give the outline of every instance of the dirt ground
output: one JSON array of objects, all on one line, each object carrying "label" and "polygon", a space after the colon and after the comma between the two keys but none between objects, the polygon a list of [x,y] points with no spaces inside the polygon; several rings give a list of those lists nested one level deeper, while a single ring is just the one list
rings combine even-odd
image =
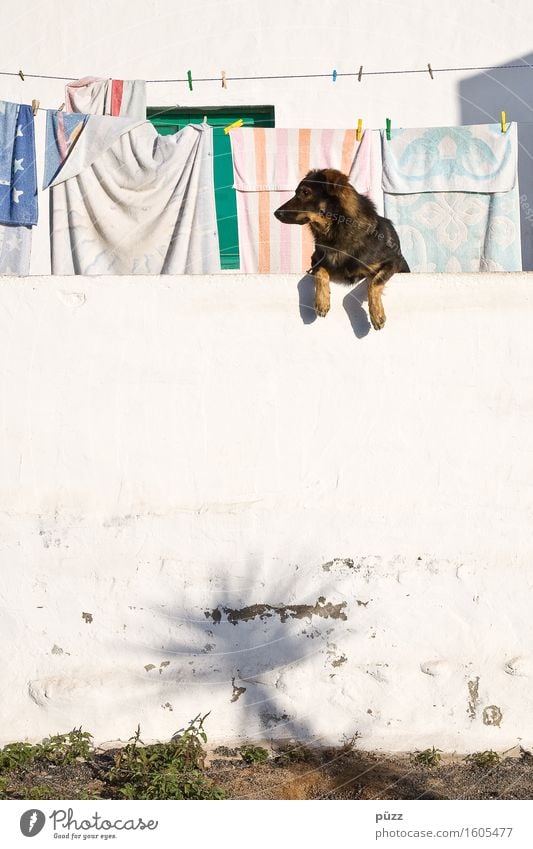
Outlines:
[{"label": "dirt ground", "polygon": [[[433,799],[533,799],[533,756],[523,751],[519,757],[509,757],[492,766],[478,766],[464,761],[444,762],[432,767],[418,765],[409,757],[384,757],[351,750],[330,750],[312,751],[298,747],[286,754],[273,753],[265,763],[245,763],[239,750],[220,747],[212,752],[206,761],[205,774],[213,783],[221,787],[229,799],[274,799],[297,800],[320,799],[381,799],[386,800]],[[36,767],[23,774],[11,773],[9,780],[9,798],[73,799],[114,798],[104,780],[113,758],[113,751],[94,753],[88,761],[71,765]]]},{"label": "dirt ground", "polygon": [[236,799],[378,799],[389,800],[428,799],[533,799],[533,757],[527,752],[516,758],[506,758],[493,767],[480,767],[463,761],[440,764],[431,768],[417,765],[408,757],[384,757],[353,751],[345,752],[332,750],[314,754],[310,761],[301,763],[283,763],[283,759],[248,766],[236,757],[214,758],[208,770],[210,777],[218,784],[224,787],[229,797]]}]

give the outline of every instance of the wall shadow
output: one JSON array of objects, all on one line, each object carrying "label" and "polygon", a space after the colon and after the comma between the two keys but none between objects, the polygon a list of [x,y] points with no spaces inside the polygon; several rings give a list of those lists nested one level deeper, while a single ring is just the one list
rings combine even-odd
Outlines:
[{"label": "wall shadow", "polygon": [[521,69],[507,69],[503,67],[493,70],[478,73],[459,82],[458,87],[462,124],[485,123],[500,122],[501,110],[505,111],[507,120],[518,122],[518,173],[521,201],[521,217],[522,261],[524,270],[533,270],[533,68],[526,67],[533,64],[533,52],[510,60],[504,65],[522,65]]},{"label": "wall shadow", "polygon": [[311,324],[318,319],[314,305],[314,277],[309,274],[305,274],[300,280],[297,285],[300,317],[305,325]]},{"label": "wall shadow", "polygon": [[[372,328],[367,314],[362,305],[366,299],[367,291],[367,284],[365,279],[353,286],[343,300],[343,305],[355,336],[360,339],[365,337]],[[303,323],[307,325],[314,323],[318,318],[314,306],[314,279],[312,275],[307,274],[299,280],[297,287],[298,291],[299,311]],[[346,284],[333,282],[332,286]]]},{"label": "wall shadow", "polygon": [[371,325],[367,313],[362,305],[367,296],[367,282],[364,280],[358,283],[343,299],[343,306],[348,316],[353,332],[357,338],[363,338],[368,335],[371,329]]},{"label": "wall shadow", "polygon": [[[204,596],[204,603],[184,603],[183,593],[178,590],[174,599],[162,599],[153,593],[146,601],[145,611],[150,611],[154,659],[164,655],[169,662],[146,664],[152,687],[160,693],[159,700],[165,702],[169,688],[174,689],[177,702],[174,706],[181,726],[187,718],[180,712],[179,693],[194,688],[199,694],[198,711],[213,710],[212,718],[220,723],[220,711],[235,711],[243,737],[249,739],[305,740],[320,746],[322,738],[315,724],[317,707],[316,695],[325,685],[329,693],[331,685],[327,683],[338,671],[335,664],[341,662],[342,652],[337,648],[347,627],[348,605],[335,591],[335,574],[322,570],[315,577],[312,599],[301,580],[304,574],[291,572],[276,579],[276,600],[272,599],[264,582],[256,580],[257,565],[249,563],[242,581],[226,578],[216,580]],[[302,695],[302,684],[308,686],[311,675],[308,664],[316,670],[317,664],[327,669],[322,681],[317,681],[315,692]],[[227,575],[228,567],[221,567],[218,575]],[[176,576],[178,587],[182,576]]]}]

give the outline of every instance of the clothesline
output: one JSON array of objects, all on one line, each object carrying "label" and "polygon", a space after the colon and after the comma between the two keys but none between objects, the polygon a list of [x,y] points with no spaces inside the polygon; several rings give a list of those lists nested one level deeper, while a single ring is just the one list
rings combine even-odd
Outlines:
[{"label": "clothesline", "polygon": [[[340,72],[334,71],[326,73],[236,76],[224,76],[225,82],[238,81],[274,80],[299,79],[312,79],[327,78],[354,77],[360,80],[364,76],[415,74],[426,74],[432,78],[433,74],[439,73],[473,71],[494,71],[518,69],[533,69],[533,64],[524,62],[520,64],[514,64],[494,66],[470,66],[446,68],[429,67],[414,69],[383,70],[369,71],[362,70],[363,66],[357,71],[349,72]],[[35,74],[18,71],[0,71],[0,76],[21,76],[21,78],[44,79],[50,79],[64,81],[71,81],[79,78],[79,75],[64,76],[54,75]],[[147,79],[146,82],[151,84],[162,83],[189,83],[189,77],[185,76],[180,78],[158,79]],[[216,77],[193,77],[193,83],[208,82],[220,82],[224,79],[220,75]]]}]

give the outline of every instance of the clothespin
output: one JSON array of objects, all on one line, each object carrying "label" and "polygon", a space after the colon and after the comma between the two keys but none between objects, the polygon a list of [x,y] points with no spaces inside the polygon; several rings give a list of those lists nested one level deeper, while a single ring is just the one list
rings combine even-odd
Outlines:
[{"label": "clothespin", "polygon": [[226,73],[223,69],[221,72],[221,76],[222,88],[227,89]]},{"label": "clothespin", "polygon": [[334,69],[332,73],[332,78],[333,82],[335,82],[337,78],[337,71]]},{"label": "clothespin", "polygon": [[504,133],[506,132],[507,128],[506,116],[506,112],[502,110],[501,115],[501,132]]},{"label": "clothespin", "polygon": [[205,114],[203,117],[203,122],[201,123],[206,124],[207,124],[207,117]]},{"label": "clothespin", "polygon": [[240,127],[243,125],[243,119],[238,119],[236,121],[224,128],[224,134],[228,134],[232,129]]},{"label": "clothespin", "polygon": [[389,142],[391,139],[391,120],[390,118],[386,118],[386,138]]},{"label": "clothespin", "polygon": [[356,139],[357,141],[361,141],[362,137],[362,126],[363,122],[361,118],[359,118],[358,121],[357,129],[356,134]]},{"label": "clothespin", "polygon": [[63,111],[64,107],[65,107],[65,103],[63,103],[58,107],[57,112],[58,113],[62,111]]},{"label": "clothespin", "polygon": [[33,116],[35,117],[39,108],[40,102],[40,101],[36,99],[32,99],[32,104],[31,102]]},{"label": "clothespin", "polygon": [[358,76],[358,81],[361,82],[363,71],[363,65],[361,65],[359,69]]},{"label": "clothespin", "polygon": [[427,66],[429,74],[432,80],[434,79],[433,71],[432,70],[431,65],[429,62]]},{"label": "clothespin", "polygon": [[22,81],[25,81],[25,79],[22,69],[21,71],[20,69],[18,73]]},{"label": "clothespin", "polygon": [[187,73],[188,86],[190,91],[194,90],[193,89],[192,79],[192,75],[190,70],[188,70]]}]

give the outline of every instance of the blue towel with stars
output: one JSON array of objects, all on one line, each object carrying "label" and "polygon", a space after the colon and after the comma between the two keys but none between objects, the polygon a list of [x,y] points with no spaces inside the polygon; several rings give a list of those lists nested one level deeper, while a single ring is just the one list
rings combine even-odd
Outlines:
[{"label": "blue towel with stars", "polygon": [[33,113],[30,106],[2,101],[0,101],[0,224],[37,225],[38,213],[34,121]]}]

